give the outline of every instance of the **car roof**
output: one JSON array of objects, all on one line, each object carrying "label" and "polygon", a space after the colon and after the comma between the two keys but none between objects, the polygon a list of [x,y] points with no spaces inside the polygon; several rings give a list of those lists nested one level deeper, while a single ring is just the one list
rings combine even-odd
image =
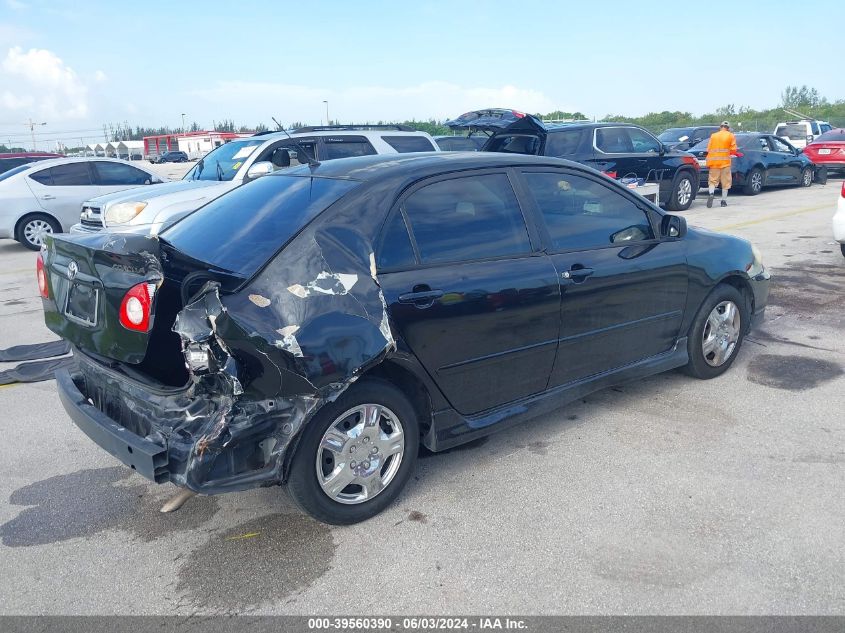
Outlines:
[{"label": "car roof", "polygon": [[[110,162],[124,165],[128,165],[127,161],[118,159],[114,159],[106,157],[64,157],[39,161],[31,163],[31,168],[43,169],[48,167],[73,163],[98,162]],[[131,166],[147,171],[143,167],[139,167],[135,165]]]},{"label": "car roof", "polygon": [[60,154],[45,152],[21,152],[19,153],[0,153],[0,159],[27,158],[37,158],[41,157],[52,158],[59,158],[64,157]]},{"label": "car roof", "polygon": [[337,130],[319,130],[304,132],[292,132],[276,131],[263,133],[250,137],[246,137],[235,140],[245,141],[257,138],[267,141],[271,141],[275,142],[281,139],[290,138],[294,140],[302,138],[349,136],[362,136],[368,138],[379,138],[383,136],[418,136],[429,137],[429,133],[422,131],[412,131],[383,129],[377,130],[335,129]]},{"label": "car roof", "polygon": [[402,178],[410,176],[414,179],[438,174],[443,172],[513,166],[570,166],[581,170],[594,171],[575,162],[550,157],[492,152],[420,152],[413,153],[372,155],[326,161],[314,166],[303,165],[280,171],[267,177],[286,176],[309,176],[348,179],[365,182],[369,182],[396,177]]},{"label": "car roof", "polygon": [[561,131],[565,131],[575,129],[592,129],[608,127],[633,127],[641,129],[646,129],[641,126],[636,124],[624,122],[575,122],[571,123],[554,123],[544,124],[549,133]]}]

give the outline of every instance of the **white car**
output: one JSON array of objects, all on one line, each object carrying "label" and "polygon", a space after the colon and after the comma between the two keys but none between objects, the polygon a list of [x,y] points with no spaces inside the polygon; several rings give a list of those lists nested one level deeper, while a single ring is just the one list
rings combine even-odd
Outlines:
[{"label": "white car", "polygon": [[145,189],[138,189],[84,201],[78,225],[71,227],[71,233],[88,233],[102,230],[144,232],[154,235],[173,222],[236,187],[278,170],[310,162],[365,155],[434,151],[441,151],[429,134],[398,125],[366,126],[351,126],[303,127],[293,132],[266,132],[228,142],[216,148],[199,161],[181,180]]},{"label": "white car", "polygon": [[786,139],[790,144],[799,149],[803,148],[817,137],[822,134],[832,129],[831,125],[825,121],[809,120],[793,121],[781,122],[776,125],[773,135]]},{"label": "white car", "polygon": [[142,185],[150,185],[164,182],[161,177],[145,169],[130,165],[123,161],[104,158],[57,158],[19,166],[0,175],[0,238],[14,238],[30,250],[39,250],[44,234],[65,232],[78,220],[80,204],[90,197],[124,190]]},{"label": "white car", "polygon": [[837,208],[833,218],[833,231],[834,239],[840,243],[840,248],[844,257],[845,255],[845,181],[843,181],[840,195],[838,199]]}]

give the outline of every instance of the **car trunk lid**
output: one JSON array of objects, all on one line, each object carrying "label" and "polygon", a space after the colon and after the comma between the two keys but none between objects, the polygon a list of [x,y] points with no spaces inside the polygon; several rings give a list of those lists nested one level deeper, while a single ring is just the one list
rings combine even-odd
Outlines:
[{"label": "car trunk lid", "polygon": [[[41,254],[48,282],[47,297],[43,299],[46,326],[51,330],[83,350],[119,361],[134,364],[143,362],[154,322],[157,291],[163,280],[158,240],[150,236],[134,234],[95,233],[90,235],[67,237],[58,235],[48,237]],[[121,323],[122,304],[128,291],[143,283],[150,297],[149,324],[143,331],[130,329]]]}]

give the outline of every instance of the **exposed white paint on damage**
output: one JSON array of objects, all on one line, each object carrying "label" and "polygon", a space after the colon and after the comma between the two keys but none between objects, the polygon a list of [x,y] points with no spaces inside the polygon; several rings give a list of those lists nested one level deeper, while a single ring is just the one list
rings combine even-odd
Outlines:
[{"label": "exposed white paint on damage", "polygon": [[271,300],[261,295],[255,294],[250,294],[248,297],[251,302],[257,306],[263,308],[267,307],[271,304]]},{"label": "exposed white paint on damage", "polygon": [[358,275],[347,273],[333,273],[321,271],[315,279],[304,286],[300,284],[293,284],[286,289],[297,297],[304,298],[312,294],[335,295],[346,295],[358,281]]},{"label": "exposed white paint on damage", "polygon": [[283,338],[274,342],[277,348],[287,351],[297,357],[303,357],[304,355],[298,342],[294,334],[301,328],[297,325],[290,325],[276,330]]}]

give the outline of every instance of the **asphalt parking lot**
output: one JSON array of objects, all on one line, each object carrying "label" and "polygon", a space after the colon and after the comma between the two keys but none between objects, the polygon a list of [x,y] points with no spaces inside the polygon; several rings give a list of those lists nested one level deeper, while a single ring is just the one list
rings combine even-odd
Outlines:
[{"label": "asphalt parking lot", "polygon": [[[553,414],[445,454],[424,454],[415,477],[397,503],[370,521],[350,527],[326,527],[298,513],[281,488],[264,489],[218,497],[196,497],[174,514],[158,512],[175,488],[151,484],[110,458],[71,424],[59,402],[53,381],[0,387],[3,437],[0,453],[0,614],[393,613],[690,614],[845,614],[845,288],[845,262],[829,228],[842,180],[833,177],[826,186],[769,190],[756,197],[730,196],[728,208],[706,209],[702,196],[685,215],[691,224],[746,237],[757,243],[774,278],[766,322],[747,339],[734,366],[722,377],[704,382],[673,372],[598,392]],[[11,240],[0,241],[0,348],[55,339],[43,324],[35,279],[35,255]],[[185,166],[160,166],[177,177]]]}]

